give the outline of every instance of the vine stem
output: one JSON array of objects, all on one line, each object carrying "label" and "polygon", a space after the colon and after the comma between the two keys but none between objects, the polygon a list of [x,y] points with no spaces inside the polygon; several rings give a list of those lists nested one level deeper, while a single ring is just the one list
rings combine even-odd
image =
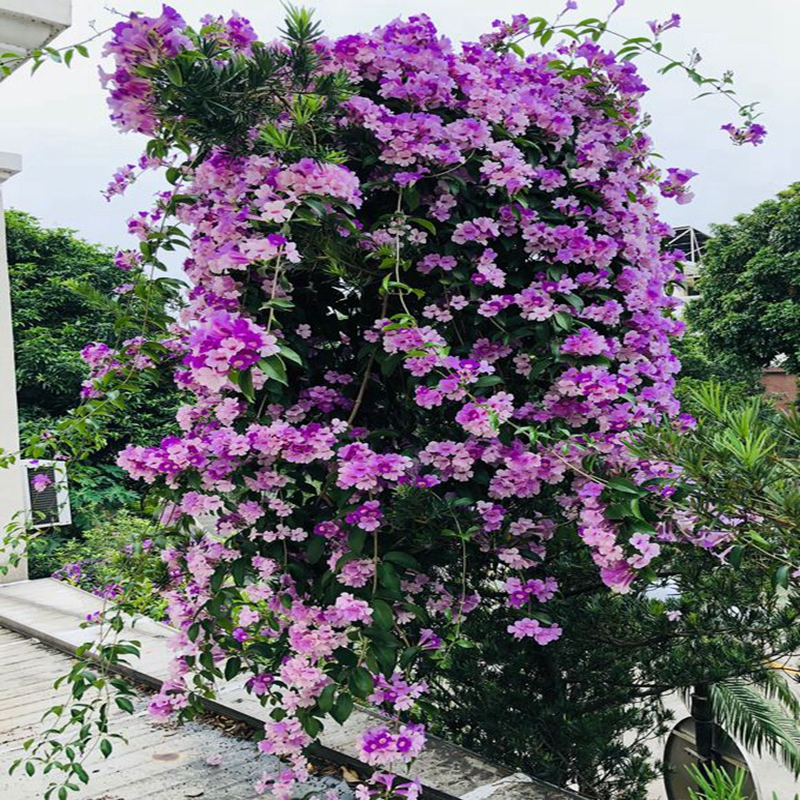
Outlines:
[{"label": "vine stem", "polygon": [[[372,368],[376,358],[377,344],[371,353],[366,367],[364,373],[355,402],[347,421],[348,426],[352,425],[357,416],[363,402]],[[388,293],[383,298],[381,310],[381,318],[385,318],[388,308]]]},{"label": "vine stem", "polygon": [[[745,114],[746,109],[752,108],[752,104],[748,106],[738,101],[733,90],[725,91],[722,87],[726,82],[724,78],[705,78],[690,65],[673,58],[656,48],[656,44],[660,45],[660,41],[654,39],[652,43],[637,42],[643,52],[646,52],[668,62],[668,64],[677,66],[693,81],[697,78],[702,81],[713,86],[716,93],[721,95],[734,104],[741,113]],[[607,34],[626,42],[632,38],[607,27],[608,18],[601,26],[585,26],[590,30],[600,35]],[[554,23],[543,30],[553,32],[553,33],[565,30],[573,30],[574,26],[567,24],[558,25]],[[514,45],[529,39],[540,39],[541,33],[529,32],[514,40]],[[751,113],[749,118],[753,118]]]}]

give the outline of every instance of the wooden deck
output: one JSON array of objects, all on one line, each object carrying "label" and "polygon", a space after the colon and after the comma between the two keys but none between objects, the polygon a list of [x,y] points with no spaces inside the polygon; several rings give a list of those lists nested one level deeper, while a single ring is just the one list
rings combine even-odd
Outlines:
[{"label": "wooden deck", "polygon": [[[135,704],[136,710],[133,716],[117,711],[112,714],[111,727],[126,735],[127,743],[118,742],[108,761],[95,750],[85,765],[91,781],[80,797],[89,800],[180,800],[184,798],[203,798],[209,800],[249,800],[258,797],[253,786],[264,770],[275,767],[275,761],[259,753],[252,743],[198,721],[179,726],[171,722],[155,722],[146,710],[146,698],[139,697]],[[41,730],[41,716],[64,695],[64,689],[54,690],[53,682],[70,669],[72,658],[25,636],[0,628],[0,793],[2,800],[32,800],[42,797],[49,781],[47,776],[37,774],[32,779],[19,770],[9,777],[7,769],[23,752],[23,742]],[[325,779],[318,786],[329,788],[341,785],[334,779]],[[218,766],[210,765],[207,760],[216,756],[222,758]],[[340,796],[344,798],[353,796],[345,788]]]},{"label": "wooden deck", "polygon": [[[66,670],[69,660],[63,653],[71,653],[97,635],[97,628],[81,628],[88,614],[100,609],[102,600],[67,584],[49,578],[0,585],[0,634],[13,637],[16,651],[23,653],[26,645],[49,655],[25,657],[40,693]],[[429,737],[428,744],[413,769],[426,787],[425,800],[582,800],[578,795],[512,771],[484,759],[474,753],[434,737]],[[167,675],[170,653],[167,643],[175,631],[167,626],[147,618],[132,619],[122,638],[140,640],[141,657],[119,671],[149,686],[158,687]],[[331,721],[322,733],[320,755],[338,763],[352,763],[358,754],[356,744],[362,731],[382,722],[374,712],[357,708],[343,726]],[[208,710],[221,716],[244,721],[258,728],[266,719],[268,714],[255,697],[245,691],[242,680],[238,679],[219,687],[216,700],[204,702]],[[0,662],[0,704],[8,691],[12,698],[16,690],[27,686],[25,679],[15,677],[21,669]],[[4,735],[2,726],[13,724],[14,713],[25,713],[25,725],[34,725],[25,703],[33,702],[32,711],[41,714],[54,703],[49,699],[38,704],[34,692],[26,692],[28,699],[4,719],[0,718],[0,734]],[[203,796],[215,800],[237,800],[254,794],[235,794],[236,787],[210,790]],[[233,740],[242,757],[234,762],[245,772],[252,761],[254,748],[239,740]],[[99,793],[91,783],[92,800],[139,800],[150,795]],[[190,756],[193,745],[187,739],[186,758],[180,757],[180,763],[191,763],[211,780],[217,773]],[[0,800],[34,800],[36,793],[8,795],[4,776],[0,774]],[[4,749],[0,758],[0,772],[17,757]],[[187,794],[153,794],[161,800],[179,800]],[[113,754],[102,770],[115,770],[115,757],[121,764],[124,759]],[[248,773],[247,782],[252,786],[252,775],[261,775],[259,766]],[[153,723],[142,718],[140,724],[152,733]],[[20,637],[32,637],[55,649],[30,642]],[[189,726],[188,733],[200,735],[197,726]],[[177,787],[189,781],[189,776],[175,783]],[[29,732],[14,741],[30,737]]]}]

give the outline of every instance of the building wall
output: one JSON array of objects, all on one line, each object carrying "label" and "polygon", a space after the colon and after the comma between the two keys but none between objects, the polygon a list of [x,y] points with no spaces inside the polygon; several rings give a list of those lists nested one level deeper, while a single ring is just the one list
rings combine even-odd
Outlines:
[{"label": "building wall", "polygon": [[798,376],[788,374],[779,367],[770,367],[763,370],[760,382],[764,389],[767,396],[774,398],[778,407],[785,409],[798,400]]},{"label": "building wall", "polygon": [[[10,291],[2,195],[2,185],[4,181],[18,172],[21,167],[21,159],[14,154],[0,153],[0,447],[6,453],[16,453],[19,449],[19,441]],[[0,551],[7,550],[7,526],[17,520],[21,520],[24,501],[21,466],[17,463],[0,471]],[[18,566],[10,568],[7,574],[0,574],[0,584],[27,579],[27,563],[24,559]],[[7,552],[0,552],[0,565],[7,565],[9,561]]]},{"label": "building wall", "polygon": [[[19,155],[0,152],[0,448],[7,453],[16,453],[19,449],[19,440],[10,291],[2,197],[2,184],[21,170],[21,159]],[[32,50],[45,46],[71,24],[72,0],[0,0],[0,53],[9,53],[24,57],[10,62],[16,69],[24,64]],[[9,535],[6,527],[17,520],[22,521],[24,498],[22,467],[18,463],[4,469],[0,468],[0,566],[8,565],[8,556],[5,552]],[[18,566],[0,575],[0,584],[27,579],[27,563],[24,559]],[[8,78],[0,73],[0,81]]]}]

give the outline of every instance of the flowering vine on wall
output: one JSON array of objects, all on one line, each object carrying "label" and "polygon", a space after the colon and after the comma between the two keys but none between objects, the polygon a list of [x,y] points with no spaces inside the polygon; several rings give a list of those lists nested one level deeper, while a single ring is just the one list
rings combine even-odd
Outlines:
[{"label": "flowering vine on wall", "polygon": [[[547,601],[563,589],[548,571],[548,561],[563,548],[584,548],[610,591],[623,592],[648,579],[663,547],[715,546],[714,536],[664,512],[674,475],[670,465],[636,458],[625,446],[631,430],[679,411],[673,392],[679,365],[669,346],[683,326],[670,315],[680,253],[662,251],[670,230],[656,215],[656,193],[687,202],[691,170],[655,168],[639,102],[647,90],[627,54],[661,47],[657,38],[677,20],[650,24],[654,39],[616,55],[598,44],[608,22],[590,19],[569,28],[519,16],[475,42],[455,47],[424,14],[331,42],[304,11],[292,11],[281,41],[262,44],[245,18],[206,18],[194,30],[170,7],[155,19],[134,14],[116,26],[105,50],[113,64],[103,77],[116,127],[151,137],[139,168],[162,170],[171,186],[129,224],[140,248],[120,253],[116,263],[134,278],[165,250],[186,247],[187,303],[170,329],[111,347],[96,342],[84,351],[94,373],[84,389],[88,404],[99,403],[133,370],[170,369],[189,399],[178,414],[176,433],[155,447],[126,446],[118,463],[163,497],[163,558],[169,568],[169,618],[177,629],[172,673],[151,705],[153,713],[189,712],[216,680],[246,674],[248,688],[271,711],[260,748],[285,760],[286,771],[265,777],[260,789],[284,798],[309,774],[306,753],[328,715],[343,723],[359,702],[383,711],[386,720],[359,738],[361,758],[379,769],[358,797],[417,797],[419,782],[391,777],[418,756],[425,744],[425,687],[417,665],[456,657],[471,611],[484,602],[503,609],[508,633],[524,646],[554,646],[567,632],[547,612]],[[725,126],[734,139],[758,144],[764,133],[745,106],[743,126]],[[117,173],[107,195],[120,194],[138,173],[132,165]],[[485,563],[483,584],[467,584],[465,564]],[[541,51],[525,54],[525,40],[538,42]]]}]

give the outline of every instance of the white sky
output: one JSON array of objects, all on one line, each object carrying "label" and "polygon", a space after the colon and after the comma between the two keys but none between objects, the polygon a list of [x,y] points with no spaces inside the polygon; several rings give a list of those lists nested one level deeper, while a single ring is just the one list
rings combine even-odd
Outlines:
[{"label": "white sky", "polygon": [[[645,103],[655,120],[651,132],[667,166],[690,167],[701,174],[694,182],[696,201],[684,207],[663,200],[662,213],[671,224],[687,223],[702,228],[748,210],[800,177],[800,47],[796,39],[800,24],[800,0],[630,0],[616,17],[616,29],[638,36],[648,19],[665,19],[675,10],[683,16],[683,28],[667,33],[665,49],[680,56],[696,46],[704,58],[701,68],[710,74],[733,69],[743,101],[760,100],[770,135],[759,148],[732,146],[718,126],[735,118],[736,109],[719,97],[692,101],[694,86],[676,72],[656,77],[651,60],[639,62],[653,90]],[[111,126],[96,72],[99,44],[93,44],[91,63],[77,57],[71,70],[47,63],[33,78],[25,67],[0,84],[0,150],[20,152],[24,160],[24,171],[4,186],[6,205],[33,212],[47,224],[76,228],[85,239],[112,245],[130,245],[125,224],[128,215],[148,205],[154,184],[136,186],[127,196],[108,203],[99,194],[117,165],[134,161],[144,146],[143,136],[118,134]],[[453,41],[472,40],[490,28],[492,19],[525,13],[551,17],[563,7],[564,0],[321,0],[309,1],[331,36],[369,29],[398,16],[426,11]],[[230,13],[232,6],[250,19],[263,39],[272,39],[282,18],[279,0],[172,0],[191,25],[202,13]],[[95,19],[102,28],[112,19],[100,0],[74,0],[74,25],[55,42],[58,46],[81,40],[89,34],[89,21]],[[580,0],[580,17],[604,15],[613,0]],[[130,0],[131,6],[149,14],[161,7],[155,0]],[[117,8],[128,10],[125,0]]]}]

